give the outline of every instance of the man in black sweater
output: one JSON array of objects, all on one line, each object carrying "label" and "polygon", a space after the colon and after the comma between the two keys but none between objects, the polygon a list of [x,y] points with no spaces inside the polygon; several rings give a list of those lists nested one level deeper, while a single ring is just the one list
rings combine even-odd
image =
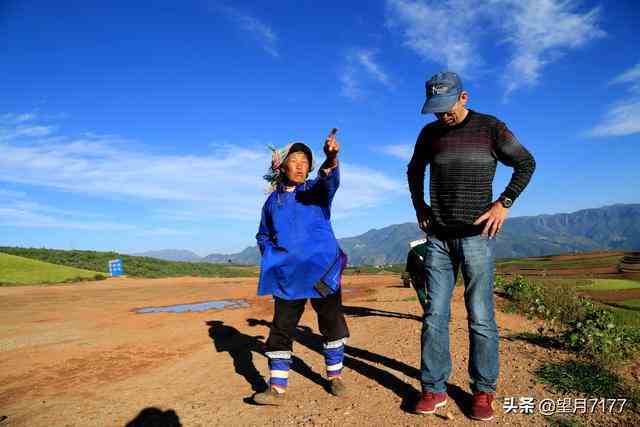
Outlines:
[{"label": "man in black sweater", "polygon": [[[423,128],[417,140],[412,158],[408,166],[409,187],[419,226],[427,235],[427,248],[424,262],[427,281],[427,303],[423,321],[421,369],[422,397],[416,406],[416,412],[429,414],[446,405],[446,384],[451,372],[449,340],[450,301],[457,277],[458,269],[462,270],[465,286],[464,294],[470,333],[470,353],[468,370],[473,397],[470,417],[480,420],[490,420],[493,416],[493,406],[499,370],[498,349],[498,334],[494,313],[493,287],[494,277],[494,238],[501,228],[510,208],[529,182],[535,168],[535,162],[531,154],[521,145],[505,124],[493,116],[482,114],[466,108],[469,94],[463,90],[460,78],[453,72],[440,72],[426,82],[427,96],[422,113],[434,113],[438,119]],[[492,183],[498,161],[514,169],[510,182],[495,202],[492,196]],[[424,176],[426,166],[430,166],[430,207],[424,201]]]}]

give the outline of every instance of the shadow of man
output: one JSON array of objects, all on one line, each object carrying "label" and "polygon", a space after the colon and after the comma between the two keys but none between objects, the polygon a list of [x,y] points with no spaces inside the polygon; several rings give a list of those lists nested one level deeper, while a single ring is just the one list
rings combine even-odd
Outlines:
[{"label": "shadow of man", "polygon": [[372,316],[387,317],[422,321],[422,317],[416,315],[405,313],[395,312],[371,308],[367,307],[357,306],[347,306],[343,305],[343,310],[345,315],[352,317],[365,317]]},{"label": "shadow of man", "polygon": [[251,385],[253,391],[257,393],[265,391],[268,387],[263,377],[254,365],[252,353],[264,354],[263,343],[264,336],[257,336],[253,337],[242,333],[235,328],[230,326],[224,325],[222,321],[206,321],[206,323],[209,328],[209,334],[217,352],[228,352],[233,360],[235,372],[244,377],[247,382]]},{"label": "shadow of man", "polygon": [[164,411],[155,407],[149,407],[144,409],[131,421],[126,424],[125,427],[183,427],[178,416],[175,411],[171,409]]}]

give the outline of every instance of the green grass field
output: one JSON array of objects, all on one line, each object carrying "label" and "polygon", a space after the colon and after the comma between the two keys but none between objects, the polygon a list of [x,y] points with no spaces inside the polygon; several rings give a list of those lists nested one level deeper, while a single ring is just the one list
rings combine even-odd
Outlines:
[{"label": "green grass field", "polygon": [[166,261],[154,258],[124,255],[113,252],[84,251],[76,250],[67,251],[63,250],[32,248],[6,247],[0,247],[0,252],[59,265],[100,272],[108,276],[108,260],[119,258],[123,260],[125,274],[132,277],[154,278],[194,276],[207,277],[254,277],[258,275],[258,269],[254,266],[242,266],[223,264]]},{"label": "green grass field", "polygon": [[618,290],[633,289],[640,288],[640,281],[629,280],[623,279],[591,279],[592,284],[582,285],[578,287],[582,290]]},{"label": "green grass field", "polygon": [[640,309],[640,299],[629,299],[631,300],[626,300],[619,305],[621,305],[634,309]]},{"label": "green grass field", "polygon": [[22,285],[70,282],[89,279],[94,280],[100,277],[105,278],[106,275],[93,271],[57,265],[35,260],[2,253],[0,253],[0,285]]},{"label": "green grass field", "polygon": [[[623,308],[612,306],[605,304],[605,307],[613,312],[613,315],[616,323],[627,326],[635,328],[640,328],[640,312],[635,309],[631,309]],[[627,300],[627,301],[616,303],[620,306],[624,306],[630,301],[634,301],[634,300]],[[640,301],[640,300],[636,300],[635,301]]]}]

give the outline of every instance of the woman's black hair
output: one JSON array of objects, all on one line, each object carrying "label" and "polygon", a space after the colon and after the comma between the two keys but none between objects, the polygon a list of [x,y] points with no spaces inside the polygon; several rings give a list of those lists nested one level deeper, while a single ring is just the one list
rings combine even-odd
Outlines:
[{"label": "woman's black hair", "polygon": [[296,152],[303,152],[306,156],[310,167],[310,169],[313,163],[312,160],[312,153],[309,147],[303,143],[299,142],[293,143],[287,155],[287,157],[293,153]]}]

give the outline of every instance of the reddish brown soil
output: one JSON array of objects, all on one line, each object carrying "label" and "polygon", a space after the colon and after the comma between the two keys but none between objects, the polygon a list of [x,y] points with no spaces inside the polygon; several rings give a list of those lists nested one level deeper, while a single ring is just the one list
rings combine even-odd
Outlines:
[{"label": "reddish brown soil", "polygon": [[580,294],[596,300],[603,301],[611,302],[622,301],[633,299],[640,299],[640,289],[625,289],[621,290],[612,290],[590,291],[581,291]]},{"label": "reddish brown soil", "polygon": [[559,255],[544,257],[540,257],[537,259],[541,259],[553,261],[572,260],[601,258],[605,257],[616,256],[622,257],[627,253],[623,252],[614,252],[603,251],[599,252],[595,252],[575,254],[567,254]]},{"label": "reddish brown soil", "polygon": [[548,277],[565,276],[593,277],[622,278],[622,275],[614,265],[609,267],[597,267],[575,268],[546,269],[534,268],[513,268],[507,271],[508,273],[526,275],[544,276]]},{"label": "reddish brown soil", "polygon": [[[451,341],[453,363],[449,406],[437,416],[418,416],[409,412],[419,386],[420,309],[412,290],[403,288],[398,275],[346,276],[344,301],[352,336],[348,344],[345,377],[351,395],[343,400],[331,396],[323,389],[323,359],[317,350],[320,342],[314,313],[309,307],[300,324],[305,328],[293,350],[300,360],[291,376],[287,406],[281,408],[256,406],[251,403],[252,389],[267,372],[266,361],[260,350],[273,314],[269,298],[255,298],[256,280],[187,278],[150,280],[116,279],[78,285],[39,286],[0,288],[0,420],[1,426],[123,426],[133,420],[157,415],[178,418],[183,426],[300,424],[304,425],[476,425],[464,414],[468,409],[468,338],[462,288],[456,288],[452,304]],[[501,335],[498,409],[506,397],[561,398],[536,381],[533,372],[545,362],[567,360],[568,354],[506,337],[515,332],[535,332],[540,324],[515,314],[496,313]],[[148,306],[163,306],[228,298],[247,298],[252,307],[189,313],[135,314],[131,309]],[[504,414],[500,408],[493,424],[521,426],[548,425],[543,415]],[[452,421],[443,417],[449,411]]]}]

